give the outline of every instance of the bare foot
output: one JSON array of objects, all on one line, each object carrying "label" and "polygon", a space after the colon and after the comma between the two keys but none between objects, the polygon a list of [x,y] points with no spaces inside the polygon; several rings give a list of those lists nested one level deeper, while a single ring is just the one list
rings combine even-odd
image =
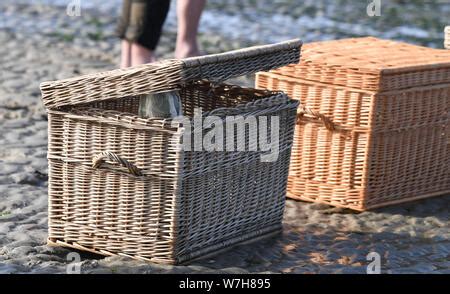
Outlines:
[{"label": "bare foot", "polygon": [[195,42],[192,42],[188,43],[177,43],[176,49],[175,52],[175,58],[181,59],[191,57],[202,55],[196,43]]}]

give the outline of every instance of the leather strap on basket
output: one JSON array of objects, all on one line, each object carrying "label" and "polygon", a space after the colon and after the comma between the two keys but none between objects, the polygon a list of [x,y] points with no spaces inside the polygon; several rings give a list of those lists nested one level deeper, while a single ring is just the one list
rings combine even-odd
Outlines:
[{"label": "leather strap on basket", "polygon": [[301,121],[303,117],[308,116],[314,119],[319,120],[320,120],[325,127],[325,128],[331,132],[339,132],[343,134],[346,139],[350,138],[352,136],[351,135],[350,131],[340,128],[328,117],[323,114],[306,107],[302,105],[300,105],[298,109],[297,118],[297,123]]},{"label": "leather strap on basket", "polygon": [[105,161],[107,159],[118,164],[119,164],[124,167],[127,168],[130,173],[135,176],[142,176],[142,173],[139,168],[138,168],[133,164],[126,160],[122,158],[116,154],[112,152],[107,151],[99,154],[93,157],[92,162],[92,167],[95,168],[99,168]]}]

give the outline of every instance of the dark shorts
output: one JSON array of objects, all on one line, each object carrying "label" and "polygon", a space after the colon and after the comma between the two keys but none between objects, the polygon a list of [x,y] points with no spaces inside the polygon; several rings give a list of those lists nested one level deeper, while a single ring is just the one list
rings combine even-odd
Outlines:
[{"label": "dark shorts", "polygon": [[117,32],[118,36],[122,39],[137,43],[151,50],[155,50],[161,35],[163,25],[168,13],[170,5],[170,0],[123,0],[122,13],[118,23]]}]

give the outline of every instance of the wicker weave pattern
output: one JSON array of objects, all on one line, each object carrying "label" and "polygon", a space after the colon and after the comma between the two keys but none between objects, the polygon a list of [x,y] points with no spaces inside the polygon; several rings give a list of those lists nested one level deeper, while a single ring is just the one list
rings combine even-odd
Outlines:
[{"label": "wicker weave pattern", "polygon": [[[257,88],[284,91],[290,96],[301,101],[300,114],[295,132],[288,186],[288,195],[292,198],[323,203],[360,210],[364,210],[406,201],[450,193],[450,83],[428,85],[400,90],[376,91],[359,88],[354,88],[307,80],[302,74],[297,78],[291,77],[294,66],[289,66],[277,70],[278,74],[272,73],[258,73],[257,78]],[[344,40],[321,47],[319,43],[306,45],[310,48],[316,48],[317,60],[321,54],[342,54],[328,48],[346,48]],[[321,119],[303,116],[304,109],[308,109],[317,114],[321,114],[333,123],[333,131]],[[336,64],[327,64],[332,69],[339,66],[353,67],[352,63],[343,65],[335,60]],[[296,69],[299,73],[309,66],[302,61]],[[354,76],[347,76],[348,81],[340,80],[345,84],[351,84]],[[408,79],[415,72],[405,73],[405,83],[409,83]],[[436,66],[436,79],[440,81],[440,67]],[[347,45],[351,48],[357,40],[349,39]],[[360,63],[359,58],[354,67],[356,71]],[[314,51],[310,50],[304,55],[312,55]],[[377,47],[378,41],[371,45]],[[388,53],[395,55],[395,50]],[[382,59],[383,55],[376,57]]]},{"label": "wicker weave pattern", "polygon": [[[120,255],[162,263],[180,263],[235,244],[277,231],[281,228],[290,158],[298,101],[292,100],[282,93],[264,90],[246,89],[217,82],[222,79],[263,69],[267,69],[298,61],[301,42],[297,41],[218,55],[169,62],[42,84],[44,101],[49,110],[49,244],[71,247],[107,255]],[[193,116],[195,108],[202,108],[203,116],[214,115],[225,121],[225,116],[276,116],[280,119],[279,156],[275,162],[261,162],[262,151],[216,151],[212,152],[183,150],[182,140],[185,134],[205,133],[210,130],[206,127],[198,128],[191,122],[189,133],[187,126],[169,119],[144,119],[138,117],[139,94],[150,91],[164,91],[179,88],[185,116]],[[246,131],[245,141],[248,145],[259,134]],[[211,83],[200,78],[213,79]]]},{"label": "wicker weave pattern", "polygon": [[445,40],[444,45],[446,49],[450,49],[450,26],[447,26],[445,29]]},{"label": "wicker weave pattern", "polygon": [[[262,88],[282,91],[291,97],[301,98],[301,105],[307,108],[315,110],[329,118],[342,130],[361,131],[392,131],[421,126],[440,121],[444,123],[448,120],[448,108],[450,101],[450,88],[448,84],[377,93],[363,90],[308,81],[272,73],[262,73],[257,76],[257,88]],[[376,115],[372,120],[371,114]]]},{"label": "wicker weave pattern", "polygon": [[42,83],[41,88],[44,104],[48,108],[55,108],[67,105],[74,105],[133,96],[179,89],[182,85],[191,81],[203,79],[215,82],[225,81],[230,78],[261,71],[266,71],[284,65],[292,63],[298,63],[301,43],[298,39],[277,44],[256,47],[225,53],[206,56],[189,58],[181,60],[169,60],[125,69],[121,69],[62,80]]},{"label": "wicker weave pattern", "polygon": [[[70,114],[59,111],[49,111],[49,120],[51,129],[49,141],[50,175],[50,197],[49,238],[85,248],[94,248],[98,252],[106,254],[119,253],[164,263],[176,263],[191,259],[231,239],[246,239],[252,237],[255,231],[268,232],[280,227],[284,204],[284,197],[296,114],[297,102],[289,100],[283,93],[252,102],[255,96],[239,97],[240,103],[245,98],[248,102],[242,106],[228,109],[234,114],[249,115],[278,115],[283,126],[280,136],[280,157],[276,163],[260,163],[260,152],[182,152],[179,145],[182,134],[181,129],[173,130],[168,122],[139,119],[132,114],[122,113],[121,109],[105,110],[90,108],[73,109]],[[128,166],[123,167],[115,163],[116,157],[103,156],[107,161],[95,170],[92,166],[92,159],[98,157],[105,149],[132,163],[144,176],[134,176],[129,173]],[[183,96],[183,102],[187,104],[194,102],[197,95]],[[196,92],[192,90],[181,91],[186,94]]]},{"label": "wicker weave pattern", "polygon": [[386,40],[382,40],[371,37],[363,38],[347,39],[336,41],[329,41],[310,43],[303,46],[302,53],[302,62],[298,65],[292,65],[275,70],[272,72],[296,78],[301,77],[306,80],[370,91],[389,91],[421,86],[426,86],[434,84],[450,83],[450,52],[443,50],[439,50]]}]

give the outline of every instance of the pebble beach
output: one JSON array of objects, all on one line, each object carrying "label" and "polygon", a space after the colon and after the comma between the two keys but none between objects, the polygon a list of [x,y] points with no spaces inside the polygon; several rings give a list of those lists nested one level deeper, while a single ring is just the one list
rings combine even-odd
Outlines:
[{"label": "pebble beach", "polygon": [[[121,1],[82,1],[81,16],[67,16],[66,6],[69,1],[1,0],[0,9],[0,273],[66,273],[72,261],[68,256],[70,249],[47,246],[47,115],[40,96],[39,84],[44,81],[60,79],[117,68],[120,54],[120,44],[114,33]],[[282,233],[254,243],[237,246],[225,252],[181,266],[159,265],[122,257],[105,257],[79,251],[81,273],[343,273],[365,274],[370,261],[369,254],[373,252],[381,256],[381,273],[450,273],[450,222],[449,218],[450,194],[433,198],[361,213],[325,205],[287,200]],[[299,37],[305,42],[370,35],[403,41],[436,48],[443,48],[443,31],[450,14],[450,4],[418,4],[414,1],[403,6],[394,1],[386,3],[379,18],[367,17],[365,1],[297,1],[250,1],[228,1],[210,0],[202,20],[199,38],[204,53],[217,53],[252,45],[274,42]],[[171,9],[157,53],[159,59],[172,57],[176,32],[175,10]],[[251,87],[254,83],[254,76],[235,78],[233,83]]]}]

